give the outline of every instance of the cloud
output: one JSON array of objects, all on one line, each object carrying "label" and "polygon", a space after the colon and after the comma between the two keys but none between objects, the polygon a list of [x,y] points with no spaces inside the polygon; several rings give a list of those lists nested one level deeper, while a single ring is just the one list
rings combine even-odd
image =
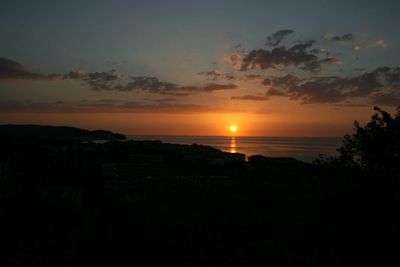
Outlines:
[{"label": "cloud", "polygon": [[329,64],[342,64],[342,61],[339,59],[335,57],[330,57],[328,58],[327,58],[320,60],[320,63]]},{"label": "cloud", "polygon": [[66,79],[82,79],[86,77],[87,77],[87,72],[81,70],[77,70],[75,71],[71,71],[68,73],[64,74],[63,78]]},{"label": "cloud", "polygon": [[165,102],[175,102],[176,100],[176,98],[167,97],[165,98],[158,99],[156,100],[160,103]]},{"label": "cloud", "polygon": [[102,113],[106,112],[119,113],[193,113],[236,112],[243,112],[242,110],[234,109],[224,109],[219,107],[208,105],[200,105],[189,103],[169,103],[166,101],[161,101],[154,103],[145,103],[137,101],[130,101],[124,102],[106,99],[107,100],[66,102],[61,101],[49,102],[37,102],[27,101],[23,102],[17,101],[0,101],[0,113],[23,112],[46,113]]},{"label": "cloud", "polygon": [[[331,33],[327,33],[324,38],[327,40],[333,41],[336,42],[347,45],[352,45],[354,50],[357,51],[361,50],[362,47],[360,41],[361,40],[357,40],[356,35],[352,33],[349,33],[341,35],[335,35]],[[363,39],[367,38],[367,36],[362,34],[361,39]]]},{"label": "cloud", "polygon": [[230,90],[237,89],[238,87],[237,85],[233,84],[221,84],[211,83],[199,88],[198,91],[201,92],[209,92],[225,90]]},{"label": "cloud", "polygon": [[136,102],[126,102],[116,109],[117,111],[122,110],[125,112],[140,113],[203,113],[226,112],[238,112],[238,110],[228,109],[227,110],[217,107],[209,105],[201,105],[189,103],[173,103],[161,102],[157,104],[144,104]]},{"label": "cloud", "polygon": [[60,80],[64,79],[81,80],[85,81],[91,88],[95,90],[105,86],[109,83],[117,80],[121,80],[122,76],[118,74],[113,70],[109,72],[86,72],[81,70],[71,71],[65,74],[42,74],[31,71],[29,68],[19,63],[9,59],[4,58],[0,58],[0,80],[53,80],[57,79]]},{"label": "cloud", "polygon": [[352,43],[356,41],[355,35],[353,33],[349,33],[341,35],[335,35],[331,33],[329,33],[325,35],[325,39],[333,41],[341,42],[346,43]]},{"label": "cloud", "polygon": [[361,35],[360,35],[358,39],[354,34],[350,33],[345,34],[341,36],[335,35],[331,33],[329,33],[325,35],[325,39],[338,42],[345,44],[353,45],[353,49],[357,51],[361,50],[363,48],[372,48],[376,47],[383,48],[387,48],[388,44],[387,40],[383,39],[379,39],[372,41],[371,41],[366,40],[368,39],[367,34]]},{"label": "cloud", "polygon": [[236,78],[234,74],[230,73],[225,73],[225,79],[229,80],[232,81],[230,80],[235,80]]},{"label": "cloud", "polygon": [[87,82],[87,84],[92,88],[90,89],[98,91],[101,90],[107,90],[109,86],[109,84],[115,81],[123,79],[121,75],[115,73],[115,71],[110,71],[112,72],[99,72],[87,73],[82,79]]},{"label": "cloud", "polygon": [[239,76],[239,80],[245,81],[246,82],[250,82],[258,84],[262,84],[265,78],[263,75],[257,74],[246,74],[248,75],[244,75],[240,77]]},{"label": "cloud", "polygon": [[245,75],[245,79],[250,80],[257,80],[261,78],[263,78],[263,77],[262,75],[254,74],[247,74],[249,75]]},{"label": "cloud", "polygon": [[383,39],[378,39],[380,40],[376,40],[368,44],[370,45],[366,46],[369,48],[379,47],[380,48],[387,48],[388,45],[387,40]]},{"label": "cloud", "polygon": [[315,48],[316,49],[312,49],[310,52],[314,54],[325,53],[323,54],[329,55],[329,51],[325,48]]},{"label": "cloud", "polygon": [[47,75],[36,73],[32,71],[27,67],[19,63],[9,59],[0,57],[0,80],[50,80],[60,78],[61,76],[57,74],[49,74]]},{"label": "cloud", "polygon": [[285,67],[294,66],[306,71],[316,72],[320,71],[322,64],[336,64],[340,61],[335,58],[325,58],[321,59],[316,55],[308,51],[316,42],[312,40],[300,43],[288,48],[284,47],[276,47],[270,50],[260,49],[256,50],[252,50],[248,52],[240,51],[235,52],[225,57],[225,59],[232,64],[232,66],[241,71],[258,70],[270,70],[277,69],[280,67]]},{"label": "cloud", "polygon": [[226,55],[224,56],[224,60],[229,63],[236,69],[240,70],[241,68],[242,63],[243,59],[247,56],[248,53],[244,51],[236,51],[228,55]]},{"label": "cloud", "polygon": [[103,83],[96,82],[95,86],[91,89],[99,91],[106,90],[110,91],[133,92],[148,92],[154,94],[177,96],[186,96],[190,94],[194,94],[198,93],[207,92],[208,93],[221,90],[227,90],[238,89],[237,85],[233,84],[226,84],[210,83],[200,86],[184,86],[173,83],[160,81],[155,77],[140,76],[138,77],[131,77],[130,81],[124,84],[120,83],[115,84],[107,81]]},{"label": "cloud", "polygon": [[107,72],[88,72],[80,70],[71,71],[63,75],[63,79],[80,80],[84,81],[91,89],[97,91],[105,90],[109,90],[114,86],[114,82],[123,80],[123,75],[119,74],[114,70]]},{"label": "cloud", "polygon": [[[0,58],[0,80],[52,80],[56,79],[63,80],[80,80],[86,83],[93,91],[109,91],[132,92],[147,92],[155,94],[177,96],[183,96],[205,92],[209,93],[215,91],[236,89],[237,85],[230,83],[226,84],[214,83],[208,83],[198,86],[184,86],[173,83],[160,81],[155,77],[148,77],[142,76],[126,79],[114,70],[107,72],[88,72],[80,70],[71,71],[64,74],[39,74],[31,71],[26,67],[19,63],[5,58]],[[205,75],[219,75],[218,71],[211,71],[209,72],[204,72]],[[229,80],[235,79],[233,75],[227,73],[223,75]]]},{"label": "cloud", "polygon": [[205,71],[199,73],[197,74],[202,75],[207,77],[211,80],[214,81],[220,78],[224,78],[227,80],[235,80],[236,78],[234,74],[232,73],[226,73],[213,69],[215,70]]},{"label": "cloud", "polygon": [[242,100],[259,101],[264,101],[269,100],[269,97],[267,96],[261,96],[249,95],[246,95],[242,96],[234,96],[230,98],[233,100]]},{"label": "cloud", "polygon": [[293,30],[289,29],[284,29],[286,30],[282,30],[278,31],[271,35],[267,37],[267,42],[264,44],[267,46],[271,47],[278,46],[286,37],[294,32]]},{"label": "cloud", "polygon": [[218,77],[222,75],[221,71],[213,69],[214,70],[200,72],[199,75],[210,76],[214,77]]},{"label": "cloud", "polygon": [[267,93],[267,96],[283,96],[288,97],[293,100],[300,100],[304,103],[338,103],[349,99],[362,98],[366,98],[371,102],[384,102],[389,103],[390,98],[400,102],[400,68],[396,68],[382,67],[370,72],[366,72],[360,75],[352,77],[325,76],[321,76],[306,78],[300,78],[292,75],[288,75],[280,77],[267,78],[268,84],[271,88]]},{"label": "cloud", "polygon": [[370,103],[375,105],[379,105],[392,106],[398,107],[400,103],[400,98],[399,94],[390,93],[386,94],[383,94],[379,93],[375,95],[373,95],[370,99]]}]

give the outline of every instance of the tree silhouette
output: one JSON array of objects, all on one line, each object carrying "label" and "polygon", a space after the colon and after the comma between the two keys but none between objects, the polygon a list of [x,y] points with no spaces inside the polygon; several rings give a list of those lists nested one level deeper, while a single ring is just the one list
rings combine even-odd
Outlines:
[{"label": "tree silhouette", "polygon": [[394,118],[387,112],[377,107],[373,107],[376,112],[372,117],[371,121],[367,123],[365,127],[362,127],[356,120],[354,124],[354,131],[356,132],[351,135],[346,135],[343,140],[343,146],[338,149],[339,155],[338,161],[350,167],[359,167],[365,170],[377,172],[384,174],[400,173],[400,107],[397,108],[397,112]]}]

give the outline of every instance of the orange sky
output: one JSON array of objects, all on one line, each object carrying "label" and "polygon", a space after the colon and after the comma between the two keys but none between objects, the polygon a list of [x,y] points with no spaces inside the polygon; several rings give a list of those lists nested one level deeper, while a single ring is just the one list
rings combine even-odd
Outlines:
[{"label": "orange sky", "polygon": [[330,107],[319,107],[317,113],[313,112],[313,107],[300,107],[289,112],[272,112],[268,114],[246,113],[196,113],[186,114],[134,113],[17,113],[0,113],[0,122],[11,122],[20,124],[67,125],[90,129],[97,129],[101,128],[119,132],[130,135],[176,135],[219,136],[230,135],[229,126],[233,124],[238,126],[237,136],[312,136],[339,137],[352,132],[353,121],[356,119],[363,123],[367,121],[373,113],[371,108],[356,108],[335,110]]},{"label": "orange sky", "polygon": [[[267,1],[209,1],[184,1],[178,4],[146,1],[140,4],[129,1],[117,5],[113,2],[94,5],[79,3],[88,13],[75,12],[73,22],[68,8],[75,8],[74,4],[40,5],[32,2],[23,6],[15,3],[0,8],[0,25],[4,25],[1,35],[4,42],[0,42],[0,124],[31,124],[72,126],[88,129],[103,129],[130,135],[171,135],[224,136],[233,134],[229,131],[230,125],[238,125],[237,136],[276,136],[339,137],[352,132],[353,122],[366,123],[374,113],[373,106],[377,106],[393,114],[400,103],[400,55],[398,48],[400,37],[395,26],[399,24],[398,2],[392,4],[347,2],[340,9],[335,1],[318,5],[296,1],[289,5],[281,1],[272,5]],[[362,20],[353,14],[364,14]]]}]

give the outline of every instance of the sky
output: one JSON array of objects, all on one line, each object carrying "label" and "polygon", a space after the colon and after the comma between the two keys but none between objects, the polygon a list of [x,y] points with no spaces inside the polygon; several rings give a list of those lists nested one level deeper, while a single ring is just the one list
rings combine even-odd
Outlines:
[{"label": "sky", "polygon": [[237,135],[250,136],[306,136],[339,137],[351,132],[354,120],[366,123],[373,113],[373,107],[378,106],[393,113],[400,104],[400,37],[398,33],[400,1],[284,1],[231,0],[177,1],[160,0],[124,1],[2,1],[0,12],[0,123],[55,125],[65,125],[91,129],[105,129],[135,135],[228,135],[230,125],[237,125]]}]

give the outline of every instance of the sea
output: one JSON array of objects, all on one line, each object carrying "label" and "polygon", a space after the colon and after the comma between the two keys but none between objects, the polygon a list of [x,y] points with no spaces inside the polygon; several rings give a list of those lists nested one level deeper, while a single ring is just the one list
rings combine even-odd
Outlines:
[{"label": "sea", "polygon": [[321,154],[325,156],[336,156],[337,152],[336,149],[342,145],[342,138],[326,138],[304,137],[269,137],[215,136],[129,136],[129,140],[159,140],[165,143],[178,144],[199,144],[213,147],[226,152],[235,153],[240,153],[245,154],[247,158],[252,155],[262,155],[268,157],[290,157],[307,162],[311,162],[317,158]]}]

